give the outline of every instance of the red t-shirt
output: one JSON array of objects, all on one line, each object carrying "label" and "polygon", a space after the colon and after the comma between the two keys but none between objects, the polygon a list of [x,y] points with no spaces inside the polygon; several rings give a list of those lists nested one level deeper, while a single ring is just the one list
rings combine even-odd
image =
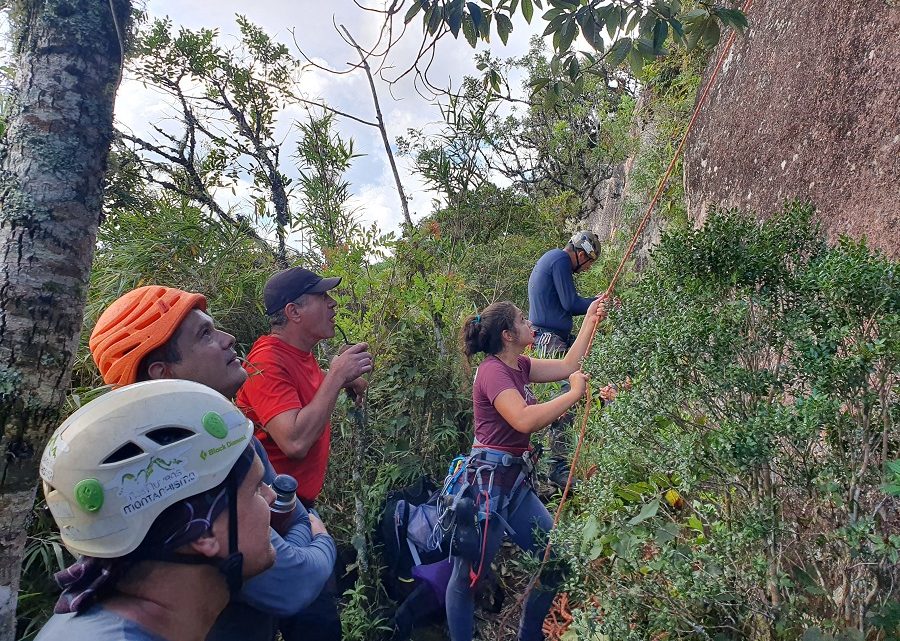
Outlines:
[{"label": "red t-shirt", "polygon": [[291,459],[286,456],[263,428],[275,417],[286,411],[302,408],[311,402],[322,383],[325,375],[312,354],[301,350],[272,335],[264,335],[255,342],[244,366],[250,375],[247,381],[238,392],[236,400],[238,406],[257,428],[256,436],[262,442],[276,472],[292,475],[298,482],[297,497],[307,503],[314,501],[322,490],[330,451],[330,422],[326,423],[324,431],[303,459]]},{"label": "red t-shirt", "polygon": [[488,356],[478,367],[473,387],[473,398],[475,438],[480,445],[509,451],[517,455],[528,449],[531,436],[515,430],[500,414],[493,405],[495,399],[502,392],[508,389],[516,389],[522,396],[528,405],[536,404],[536,400],[529,386],[531,361],[528,357],[521,355],[517,358],[518,369],[511,368],[495,356]]}]

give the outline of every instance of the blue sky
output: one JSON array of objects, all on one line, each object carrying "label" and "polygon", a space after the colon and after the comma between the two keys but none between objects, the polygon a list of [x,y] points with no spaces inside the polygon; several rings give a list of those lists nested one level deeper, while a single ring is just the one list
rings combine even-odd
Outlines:
[{"label": "blue sky", "polygon": [[[174,24],[194,29],[204,27],[217,29],[223,42],[236,41],[235,14],[239,13],[294,50],[294,38],[314,60],[332,69],[342,69],[357,56],[336,34],[332,23],[345,24],[363,48],[373,43],[381,24],[377,15],[362,10],[351,0],[336,0],[330,3],[305,0],[291,3],[279,0],[256,0],[252,2],[228,0],[186,2],[182,0],[147,0],[146,9],[151,17],[169,16]],[[345,120],[338,120],[338,131],[354,139],[357,152],[362,154],[348,175],[355,197],[353,203],[363,221],[376,221],[384,231],[396,229],[401,219],[398,198],[378,130]],[[422,130],[437,126],[441,118],[438,109],[415,92],[411,81],[402,81],[394,87],[393,98],[385,83],[378,81],[378,90],[391,142],[411,128]],[[374,120],[374,112],[367,82],[362,72],[339,77],[312,70],[304,75],[302,85],[311,97],[321,98],[334,108]],[[173,112],[161,98],[126,75],[117,98],[116,117],[119,125],[142,134],[148,133],[147,123],[160,121]],[[474,52],[465,41],[448,38],[439,47],[430,78],[437,84],[457,86],[464,75],[475,75]],[[519,15],[507,45],[479,43],[479,51],[489,46],[496,55],[504,57],[519,56],[526,52],[530,36],[544,25],[537,14],[530,26]],[[409,169],[404,159],[398,159],[402,181],[411,199],[410,205],[414,219],[431,211],[431,196]],[[421,19],[417,17],[392,55],[392,62],[398,67],[411,63],[421,37]],[[304,111],[299,109],[288,116],[282,126],[285,142],[282,157],[286,159],[293,149],[289,120],[303,117]],[[379,6],[383,0],[369,0],[367,6]]]}]

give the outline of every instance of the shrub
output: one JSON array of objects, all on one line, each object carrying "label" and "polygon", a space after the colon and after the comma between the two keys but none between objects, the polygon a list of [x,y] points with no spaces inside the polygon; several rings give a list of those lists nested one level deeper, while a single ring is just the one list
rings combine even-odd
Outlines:
[{"label": "shrub", "polygon": [[634,381],[605,412],[593,412],[585,457],[599,469],[580,494],[580,511],[559,533],[580,568],[574,583],[583,596],[594,595],[594,605],[581,612],[579,638],[642,639],[823,638],[850,629],[867,638],[888,638],[897,633],[896,607],[891,608],[900,555],[899,503],[893,475],[898,468],[898,375],[900,371],[900,287],[896,265],[859,242],[844,240],[830,248],[812,222],[813,206],[795,203],[763,223],[736,212],[715,212],[701,230],[677,230],[665,236],[641,282],[624,295],[625,305],[611,314],[609,336],[598,336],[588,365],[593,381]]}]

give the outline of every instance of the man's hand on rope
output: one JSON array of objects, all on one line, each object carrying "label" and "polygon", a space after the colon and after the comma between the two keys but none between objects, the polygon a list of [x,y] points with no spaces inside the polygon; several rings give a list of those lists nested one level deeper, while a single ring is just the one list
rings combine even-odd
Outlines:
[{"label": "man's hand on rope", "polygon": [[609,297],[606,293],[600,293],[589,306],[586,315],[586,320],[592,320],[596,323],[600,322],[606,317]]}]

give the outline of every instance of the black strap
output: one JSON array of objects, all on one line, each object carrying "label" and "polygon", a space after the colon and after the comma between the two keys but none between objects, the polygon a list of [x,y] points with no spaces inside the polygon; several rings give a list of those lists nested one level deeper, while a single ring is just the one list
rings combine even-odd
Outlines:
[{"label": "black strap", "polygon": [[241,589],[243,582],[243,557],[238,548],[238,519],[237,514],[238,492],[238,483],[236,475],[230,474],[227,481],[227,490],[229,497],[229,555],[219,565],[219,570],[225,577],[231,595],[235,596]]}]

